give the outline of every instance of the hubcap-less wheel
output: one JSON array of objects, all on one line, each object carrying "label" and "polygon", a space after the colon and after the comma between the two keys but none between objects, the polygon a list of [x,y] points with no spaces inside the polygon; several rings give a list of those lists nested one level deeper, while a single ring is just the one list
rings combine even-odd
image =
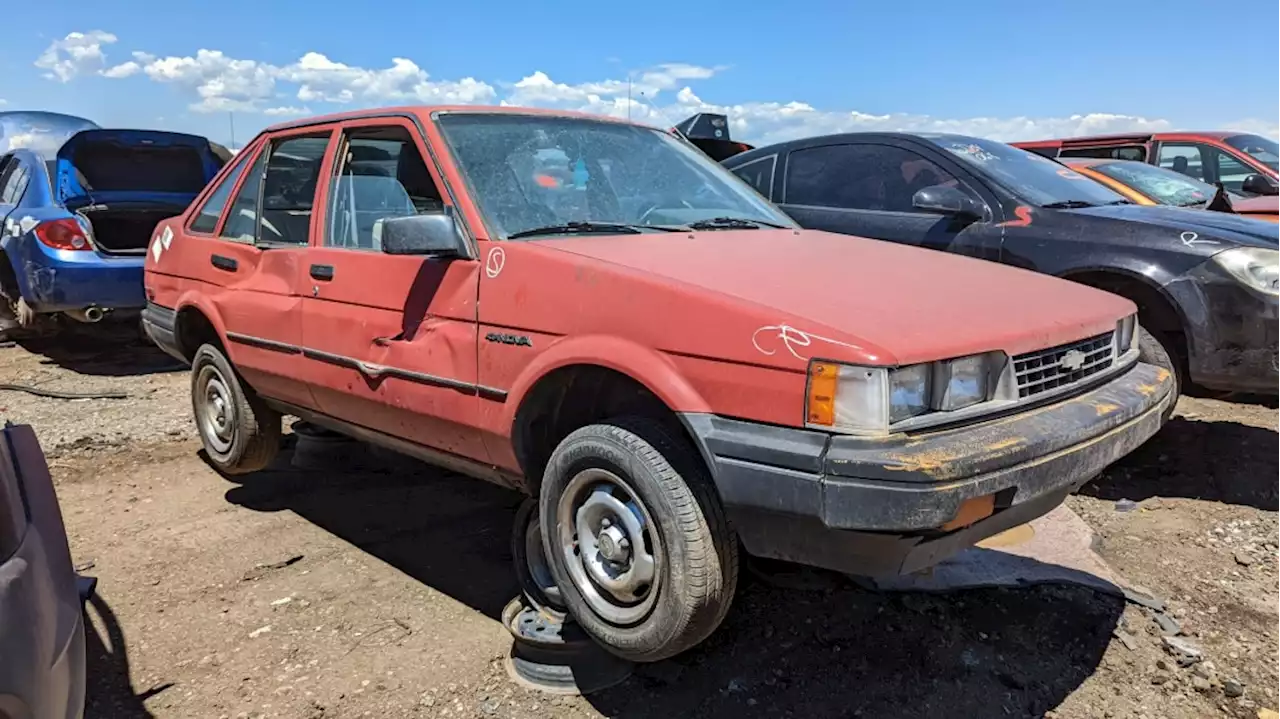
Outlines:
[{"label": "hubcap-less wheel", "polygon": [[202,399],[202,405],[197,413],[198,424],[202,435],[212,450],[222,454],[230,451],[234,440],[236,417],[232,395],[221,373],[213,366],[207,365],[201,368],[198,380],[203,389],[199,394]]},{"label": "hubcap-less wheel", "polygon": [[628,625],[644,619],[655,603],[662,572],[661,549],[650,512],[618,476],[606,470],[593,468],[580,472],[571,479],[560,498],[557,508],[559,547],[574,585],[597,616],[616,625]]},{"label": "hubcap-less wheel", "polygon": [[543,547],[541,531],[536,511],[532,511],[530,519],[526,524],[523,538],[525,561],[532,582],[545,598],[557,608],[562,607],[562,601],[559,590],[551,573]]}]

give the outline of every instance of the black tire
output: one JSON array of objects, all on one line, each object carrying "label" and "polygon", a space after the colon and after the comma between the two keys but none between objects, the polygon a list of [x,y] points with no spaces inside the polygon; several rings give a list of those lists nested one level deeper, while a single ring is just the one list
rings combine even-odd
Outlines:
[{"label": "black tire", "polygon": [[1172,415],[1183,386],[1181,365],[1174,347],[1164,335],[1159,333],[1154,333],[1139,325],[1137,329],[1137,337],[1140,361],[1166,369],[1171,373],[1173,380],[1173,390],[1174,400],[1166,409],[1163,416],[1167,421]]},{"label": "black tire", "polygon": [[[252,389],[247,387],[219,348],[211,344],[204,344],[194,354],[191,365],[193,414],[205,450],[214,466],[227,475],[240,475],[258,471],[269,465],[279,451],[282,433],[282,416],[268,407]],[[223,422],[217,424],[210,413],[215,405],[212,393],[221,397]]]},{"label": "black tire", "polygon": [[564,618],[565,610],[560,590],[554,579],[545,555],[545,545],[541,536],[538,501],[534,499],[525,499],[516,513],[511,540],[511,551],[518,583],[525,599],[532,606],[557,618]]},{"label": "black tire", "polygon": [[[565,438],[550,456],[540,491],[539,506],[544,548],[564,604],[578,623],[609,651],[631,661],[654,662],[676,655],[702,642],[721,624],[734,598],[739,573],[738,542],[729,525],[707,469],[694,449],[656,421],[639,417],[626,417],[580,428]],[[560,515],[561,501],[581,473],[600,469],[619,479],[647,513],[647,535],[658,548],[655,577],[649,591],[656,593],[643,617],[624,623],[609,621],[594,610],[570,572]],[[578,554],[576,538],[572,555]]]}]

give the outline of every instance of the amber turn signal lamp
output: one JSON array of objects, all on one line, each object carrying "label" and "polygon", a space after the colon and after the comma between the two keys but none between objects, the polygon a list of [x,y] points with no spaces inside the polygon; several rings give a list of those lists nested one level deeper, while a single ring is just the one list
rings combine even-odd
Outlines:
[{"label": "amber turn signal lamp", "polygon": [[808,424],[833,426],[835,419],[835,405],[839,368],[835,363],[814,362],[810,363],[806,412]]}]

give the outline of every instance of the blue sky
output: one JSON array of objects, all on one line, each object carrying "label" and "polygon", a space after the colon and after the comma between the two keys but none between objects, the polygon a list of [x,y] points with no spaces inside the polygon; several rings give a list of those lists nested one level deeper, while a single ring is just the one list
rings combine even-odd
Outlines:
[{"label": "blue sky", "polygon": [[[541,105],[631,116],[667,126],[700,109],[728,113],[737,137],[756,143],[825,132],[866,129],[950,130],[1009,140],[1137,129],[1245,129],[1276,137],[1280,109],[1277,35],[1280,13],[1276,0],[1246,0],[1219,7],[1183,0],[927,3],[807,2],[693,2],[645,5],[564,0],[433,3],[337,3],[324,0],[232,0],[214,3],[56,0],[56,14],[49,3],[20,3],[6,10],[7,39],[0,47],[0,109],[46,109],[86,116],[105,126],[159,127],[197,132],[226,143],[233,113],[238,144],[279,118],[360,107],[452,101]],[[626,101],[627,76],[632,77],[633,99]]]}]

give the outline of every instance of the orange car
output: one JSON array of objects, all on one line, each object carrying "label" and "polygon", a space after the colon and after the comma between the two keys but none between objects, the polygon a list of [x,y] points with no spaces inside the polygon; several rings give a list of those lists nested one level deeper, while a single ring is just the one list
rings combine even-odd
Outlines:
[{"label": "orange car", "polygon": [[1168,205],[1228,211],[1249,217],[1274,222],[1280,221],[1280,196],[1245,197],[1226,191],[1226,205],[1217,205],[1213,203],[1217,191],[1216,187],[1174,171],[1138,161],[1097,158],[1058,158],[1058,161],[1114,190],[1138,205]]}]

